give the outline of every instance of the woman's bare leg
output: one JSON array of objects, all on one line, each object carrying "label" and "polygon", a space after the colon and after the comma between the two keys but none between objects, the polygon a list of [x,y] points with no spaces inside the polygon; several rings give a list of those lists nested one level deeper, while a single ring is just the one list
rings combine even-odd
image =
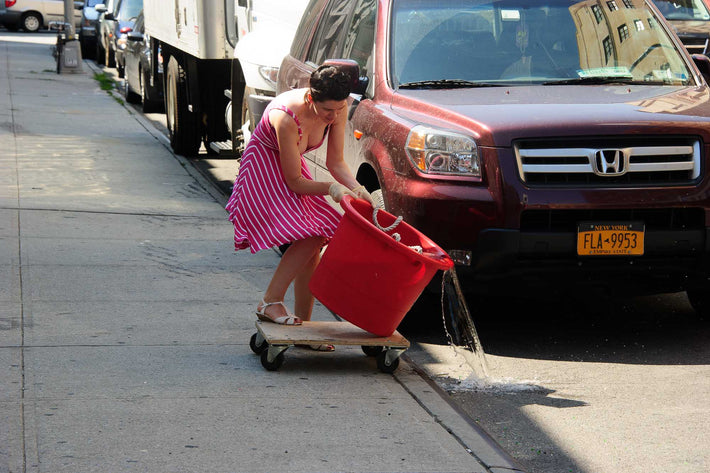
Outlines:
[{"label": "woman's bare leg", "polygon": [[312,311],[314,304],[314,298],[308,286],[312,275],[320,260],[320,247],[310,261],[303,267],[302,271],[298,273],[294,280],[295,310],[295,315],[305,321],[311,320]]},{"label": "woman's bare leg", "polygon": [[[284,254],[281,259],[270,282],[264,295],[264,301],[268,302],[283,301],[289,286],[299,274],[306,268],[314,268],[307,271],[311,273],[315,267],[313,262],[314,256],[318,255],[320,250],[326,241],[323,237],[311,237],[306,239],[293,242]],[[268,315],[271,319],[287,315],[286,310],[282,305],[273,305],[268,307],[266,311]],[[308,311],[308,316],[310,319],[310,311]]]}]

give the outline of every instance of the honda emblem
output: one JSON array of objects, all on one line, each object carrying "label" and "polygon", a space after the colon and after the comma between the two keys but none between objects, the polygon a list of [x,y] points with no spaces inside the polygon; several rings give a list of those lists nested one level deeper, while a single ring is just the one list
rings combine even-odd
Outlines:
[{"label": "honda emblem", "polygon": [[595,174],[602,176],[620,176],[626,173],[628,165],[628,155],[622,149],[600,149],[595,152],[594,167]]}]

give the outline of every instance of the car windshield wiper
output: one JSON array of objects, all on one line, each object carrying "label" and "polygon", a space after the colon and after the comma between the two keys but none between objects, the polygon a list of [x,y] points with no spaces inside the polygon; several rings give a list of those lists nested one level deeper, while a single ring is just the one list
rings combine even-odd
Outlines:
[{"label": "car windshield wiper", "polygon": [[481,87],[498,87],[502,85],[498,84],[471,81],[456,79],[443,79],[439,80],[428,80],[408,82],[399,85],[399,88],[428,88],[437,89],[458,88]]},{"label": "car windshield wiper", "polygon": [[543,82],[542,85],[557,85],[580,84],[626,84],[649,85],[660,85],[669,84],[669,82],[663,81],[652,81],[634,80],[633,78],[625,76],[593,76],[591,77],[581,77],[550,81]]}]

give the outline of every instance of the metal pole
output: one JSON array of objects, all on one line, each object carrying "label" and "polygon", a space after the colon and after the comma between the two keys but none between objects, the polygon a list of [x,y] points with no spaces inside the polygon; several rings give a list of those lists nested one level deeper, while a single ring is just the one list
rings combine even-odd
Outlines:
[{"label": "metal pole", "polygon": [[66,31],[66,36],[67,40],[74,40],[74,0],[64,0],[64,22],[68,25]]},{"label": "metal pole", "polygon": [[82,60],[80,44],[75,35],[74,19],[75,3],[73,0],[64,0],[64,21],[66,26],[64,31],[66,40],[63,47],[62,53],[59,58],[59,67],[58,72],[63,73],[82,73]]}]

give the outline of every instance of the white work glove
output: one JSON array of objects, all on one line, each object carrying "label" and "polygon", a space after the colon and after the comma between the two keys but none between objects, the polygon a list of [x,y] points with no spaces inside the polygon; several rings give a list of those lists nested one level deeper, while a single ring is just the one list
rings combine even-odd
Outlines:
[{"label": "white work glove", "polygon": [[330,186],[328,191],[330,196],[336,203],[340,203],[340,202],[345,195],[349,195],[355,198],[358,196],[345,186],[337,182],[333,182]]},{"label": "white work glove", "polygon": [[370,194],[363,185],[361,185],[351,190],[356,196],[357,198],[362,199],[368,202],[374,207],[374,203],[372,198]]}]

